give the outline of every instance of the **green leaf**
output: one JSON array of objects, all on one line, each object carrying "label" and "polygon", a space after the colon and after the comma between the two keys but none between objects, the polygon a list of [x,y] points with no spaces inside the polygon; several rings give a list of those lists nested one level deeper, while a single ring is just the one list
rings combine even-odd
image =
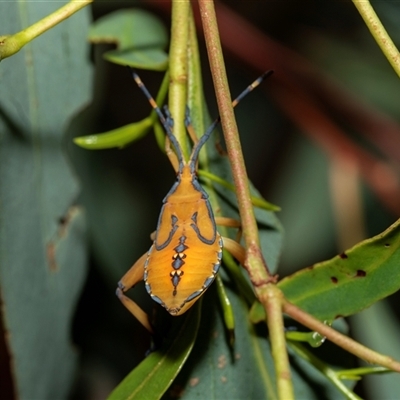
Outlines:
[{"label": "green leaf", "polygon": [[[74,205],[79,191],[78,184],[65,157],[64,138],[65,129],[72,116],[90,100],[91,69],[86,60],[88,47],[85,42],[89,21],[89,9],[85,9],[37,38],[12,57],[3,61],[0,66],[2,81],[2,96],[0,102],[0,242],[0,291],[3,323],[7,332],[7,346],[12,359],[10,365],[17,398],[25,399],[63,399],[68,397],[75,376],[78,357],[71,340],[72,318],[86,276],[87,258],[85,217],[82,209]],[[27,28],[20,23],[30,24],[39,20],[57,9],[61,3],[53,2],[13,2],[2,8],[0,15],[0,25],[5,32],[13,32]]]},{"label": "green leaf", "polygon": [[163,395],[182,368],[193,347],[196,338],[200,320],[200,304],[196,304],[184,317],[175,320],[175,329],[171,329],[167,344],[159,350],[152,353],[143,361],[129,374],[124,379],[110,395],[108,400],[141,399],[159,399]]},{"label": "green leaf", "polygon": [[164,50],[167,46],[168,40],[167,32],[161,21],[153,15],[145,11],[138,9],[125,9],[116,11],[105,16],[96,21],[92,26],[89,33],[89,40],[94,43],[113,43],[117,45],[117,50],[112,50],[108,51],[104,54],[104,58],[112,62],[137,68],[162,71],[166,69],[168,64],[168,56]]},{"label": "green leaf", "polygon": [[129,49],[129,50],[120,51],[120,50],[109,51],[104,54],[104,58],[109,61],[120,65],[133,67],[151,70],[163,71],[167,69],[168,65],[168,56],[164,50],[155,48],[154,49],[150,48],[148,49],[142,49],[133,51]]},{"label": "green leaf", "polygon": [[119,147],[117,148],[122,148],[134,141],[139,139],[146,135],[152,126],[153,124],[152,118],[148,117],[141,121],[129,124],[119,128],[103,133],[77,137],[73,139],[74,143],[83,148],[91,150],[98,150]]},{"label": "green leaf", "polygon": [[398,290],[400,286],[400,219],[382,233],[362,242],[345,252],[327,261],[319,263],[285,278],[278,283],[287,299],[309,313],[322,320],[332,320],[339,316],[348,316],[356,313],[370,306],[379,300],[388,296]]}]

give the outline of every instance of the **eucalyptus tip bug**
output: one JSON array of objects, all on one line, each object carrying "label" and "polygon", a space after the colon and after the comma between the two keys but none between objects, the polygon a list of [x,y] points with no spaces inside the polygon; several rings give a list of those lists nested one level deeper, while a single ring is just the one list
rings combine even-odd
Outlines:
[{"label": "eucalyptus tip bug", "polygon": [[[240,245],[230,239],[222,238],[216,229],[217,224],[207,194],[198,181],[196,170],[200,151],[220,121],[219,116],[194,145],[188,163],[184,160],[181,147],[173,133],[173,121],[167,107],[162,111],[141,80],[136,72],[132,71],[133,78],[157,114],[166,134],[174,148],[178,164],[177,179],[164,199],[155,233],[154,241],[148,252],[137,261],[122,278],[118,284],[117,295],[121,301],[136,318],[152,333],[152,328],[147,316],[141,308],[123,293],[144,279],[146,290],[153,300],[164,307],[173,316],[181,315],[191,307],[213,282],[220,267],[223,247],[240,254],[234,248]],[[235,106],[273,72],[268,70],[246,88],[231,104]],[[190,121],[188,113],[184,123],[189,131]],[[221,218],[225,225],[232,226],[232,222],[226,218]]]}]

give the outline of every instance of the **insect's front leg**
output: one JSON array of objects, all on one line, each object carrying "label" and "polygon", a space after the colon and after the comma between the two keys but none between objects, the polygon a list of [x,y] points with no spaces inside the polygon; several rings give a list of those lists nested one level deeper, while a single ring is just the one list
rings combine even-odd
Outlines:
[{"label": "insect's front leg", "polygon": [[224,248],[234,257],[238,260],[241,265],[244,265],[245,257],[245,251],[244,247],[234,240],[223,236],[222,239]]},{"label": "insect's front leg", "polygon": [[143,280],[144,268],[144,264],[147,257],[147,252],[143,256],[138,259],[135,263],[127,272],[118,283],[118,287],[115,293],[122,303],[134,316],[150,333],[153,333],[153,329],[151,325],[147,314],[132,300],[124,294],[128,290],[134,286],[139,282]]},{"label": "insect's front leg", "polygon": [[241,234],[241,222],[235,219],[226,217],[215,217],[215,221],[217,225],[222,226],[233,228],[238,228],[238,233],[236,239],[231,239],[227,237],[222,236],[224,248],[230,253],[243,265],[245,258],[245,251],[244,247],[240,244]]},{"label": "insect's front leg", "polygon": [[217,225],[227,227],[233,228],[237,228],[238,230],[237,235],[235,240],[239,243],[241,239],[242,232],[241,227],[241,222],[238,220],[232,218],[226,217],[215,217],[215,221]]}]

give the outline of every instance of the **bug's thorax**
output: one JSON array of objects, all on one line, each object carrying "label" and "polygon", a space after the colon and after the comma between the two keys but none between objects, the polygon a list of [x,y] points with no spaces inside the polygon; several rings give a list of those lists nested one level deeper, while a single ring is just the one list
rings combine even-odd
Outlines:
[{"label": "bug's thorax", "polygon": [[176,185],[174,189],[167,198],[167,202],[172,205],[173,203],[179,204],[179,208],[183,211],[186,207],[185,206],[186,204],[189,208],[194,206],[189,204],[199,201],[204,197],[204,192],[200,188],[197,180],[197,176],[191,172],[189,165],[185,164],[182,168],[177,177],[178,185]]}]

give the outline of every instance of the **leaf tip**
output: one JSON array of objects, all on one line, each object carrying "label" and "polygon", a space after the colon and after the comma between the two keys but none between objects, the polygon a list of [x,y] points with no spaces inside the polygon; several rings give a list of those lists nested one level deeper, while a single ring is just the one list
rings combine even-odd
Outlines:
[{"label": "leaf tip", "polygon": [[89,135],[87,136],[83,136],[74,138],[73,141],[75,144],[83,148],[91,149],[92,147],[98,143],[98,139],[97,135]]}]

